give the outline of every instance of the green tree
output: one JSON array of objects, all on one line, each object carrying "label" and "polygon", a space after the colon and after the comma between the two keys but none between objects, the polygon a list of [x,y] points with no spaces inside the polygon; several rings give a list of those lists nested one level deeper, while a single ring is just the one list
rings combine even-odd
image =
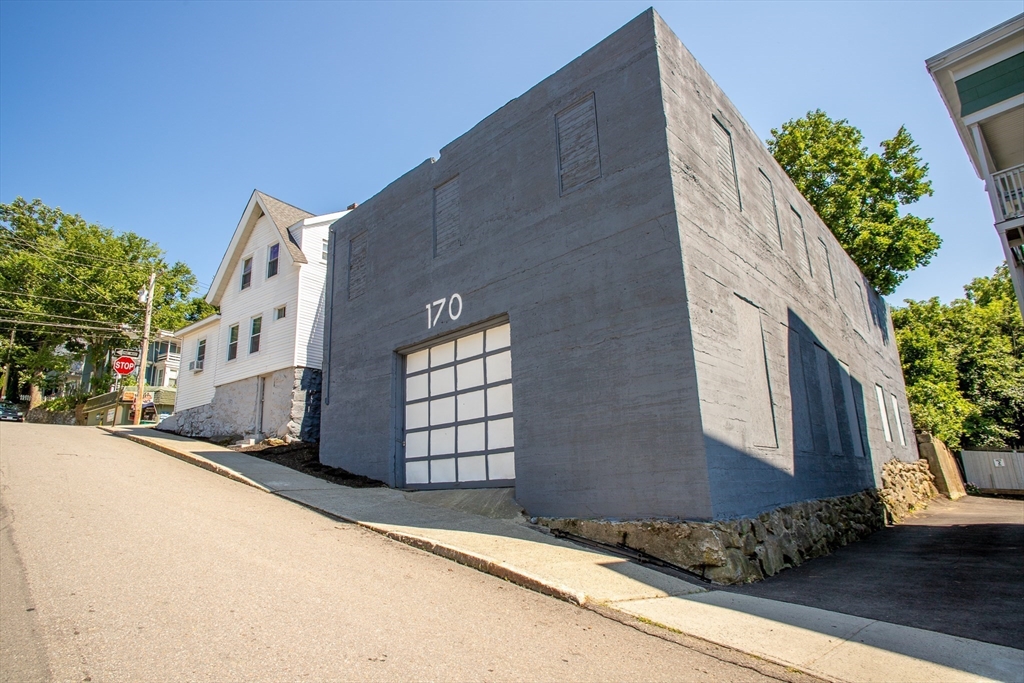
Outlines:
[{"label": "green tree", "polygon": [[881,153],[870,153],[863,143],[863,134],[845,119],[834,121],[819,109],[770,131],[773,136],[766,141],[770,151],[877,291],[884,295],[891,294],[912,270],[928,263],[941,244],[941,238],[930,229],[931,219],[900,213],[900,207],[916,202],[923,196],[932,194],[931,183],[926,179],[928,167],[919,156],[920,150],[905,127],[901,127],[894,137],[881,143]]},{"label": "green tree", "polygon": [[906,300],[906,307],[893,309],[893,320],[915,427],[929,430],[952,447],[994,448],[1021,447],[1024,443],[1024,326],[1014,294],[1008,268],[1004,263],[991,277],[976,278],[965,287],[965,297],[944,305],[936,298],[921,302]]},{"label": "green tree", "polygon": [[67,363],[67,352],[86,350],[94,368],[102,368],[108,349],[133,342],[141,333],[143,310],[138,298],[151,272],[158,272],[155,290],[153,328],[173,330],[192,322],[194,317],[214,310],[204,302],[191,296],[197,282],[187,265],[179,262],[168,266],[157,244],[131,232],[117,233],[36,200],[29,202],[19,197],[9,204],[0,204],[0,308],[0,331],[16,330],[13,356],[17,367],[33,386],[33,403],[37,403],[48,374],[61,371]]}]

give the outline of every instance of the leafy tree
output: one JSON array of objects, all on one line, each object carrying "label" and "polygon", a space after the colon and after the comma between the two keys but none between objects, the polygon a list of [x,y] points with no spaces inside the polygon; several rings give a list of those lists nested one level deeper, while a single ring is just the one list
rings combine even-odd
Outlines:
[{"label": "leafy tree", "polygon": [[819,109],[770,131],[772,136],[767,142],[767,147],[878,292],[884,295],[891,294],[911,270],[928,263],[941,244],[941,238],[930,229],[931,219],[900,213],[900,208],[933,193],[930,181],[926,180],[928,167],[918,155],[920,150],[905,127],[901,127],[894,137],[881,143],[882,153],[869,153],[863,142],[863,134],[845,119],[834,121]]},{"label": "leafy tree", "polygon": [[965,297],[944,305],[936,298],[921,302],[907,300],[905,308],[893,309],[893,319],[913,418],[917,427],[929,430],[952,447],[996,448],[1019,447],[1024,443],[1024,326],[1014,294],[1008,268],[1004,263],[991,277],[976,278],[965,287]]},{"label": "leafy tree", "polygon": [[93,367],[100,369],[110,348],[130,343],[141,335],[144,308],[139,302],[139,291],[147,286],[150,272],[157,272],[152,325],[154,329],[177,329],[214,310],[203,301],[191,296],[197,282],[187,265],[179,262],[168,266],[158,245],[132,232],[119,233],[85,221],[81,216],[47,206],[37,199],[29,202],[19,197],[9,204],[0,204],[0,302],[0,329],[5,336],[15,329],[14,363],[33,386],[33,403],[37,403],[50,373],[63,371],[68,361],[67,354],[86,350]]}]

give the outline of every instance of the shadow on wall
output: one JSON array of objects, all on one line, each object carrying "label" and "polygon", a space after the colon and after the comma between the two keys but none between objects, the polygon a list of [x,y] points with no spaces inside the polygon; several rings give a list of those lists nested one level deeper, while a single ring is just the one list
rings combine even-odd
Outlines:
[{"label": "shadow on wall", "polygon": [[299,387],[304,397],[304,408],[299,437],[302,441],[311,442],[319,442],[320,438],[321,391],[322,381],[322,373],[318,370],[310,368],[303,368],[299,383]]},{"label": "shadow on wall", "polygon": [[[786,435],[779,431],[782,425],[775,423],[779,448],[753,446],[741,449],[711,437],[705,437],[710,471],[714,518],[721,519],[749,516],[798,501],[846,495],[876,486],[867,428],[865,386],[850,374],[848,366],[833,355],[800,316],[788,310],[788,378],[791,412],[792,452],[787,448]],[[781,378],[769,376],[771,386],[777,386]]]}]

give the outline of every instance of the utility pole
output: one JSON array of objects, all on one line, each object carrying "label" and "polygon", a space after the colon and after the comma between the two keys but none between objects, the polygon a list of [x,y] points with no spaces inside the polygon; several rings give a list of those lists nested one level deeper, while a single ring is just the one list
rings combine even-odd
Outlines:
[{"label": "utility pole", "polygon": [[134,405],[135,409],[133,424],[138,426],[141,420],[148,356],[148,349],[153,301],[155,284],[156,272],[151,272],[148,288],[145,292],[145,301],[146,305],[139,371],[138,383]]},{"label": "utility pole", "polygon": [[15,330],[12,328],[10,336],[7,358],[7,362],[4,368],[2,379],[0,382],[0,400],[4,400],[6,397],[7,386],[9,379],[13,361],[12,358],[15,334]]}]

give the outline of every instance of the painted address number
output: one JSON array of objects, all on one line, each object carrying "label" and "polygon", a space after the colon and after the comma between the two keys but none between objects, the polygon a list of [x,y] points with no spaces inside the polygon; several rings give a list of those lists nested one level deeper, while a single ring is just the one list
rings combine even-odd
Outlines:
[{"label": "painted address number", "polygon": [[463,306],[462,298],[457,292],[448,297],[440,299],[431,303],[426,304],[426,308],[428,315],[427,325],[429,329],[437,325],[442,314],[445,311],[447,303],[447,310],[449,318],[453,321],[458,319],[461,315]]}]

